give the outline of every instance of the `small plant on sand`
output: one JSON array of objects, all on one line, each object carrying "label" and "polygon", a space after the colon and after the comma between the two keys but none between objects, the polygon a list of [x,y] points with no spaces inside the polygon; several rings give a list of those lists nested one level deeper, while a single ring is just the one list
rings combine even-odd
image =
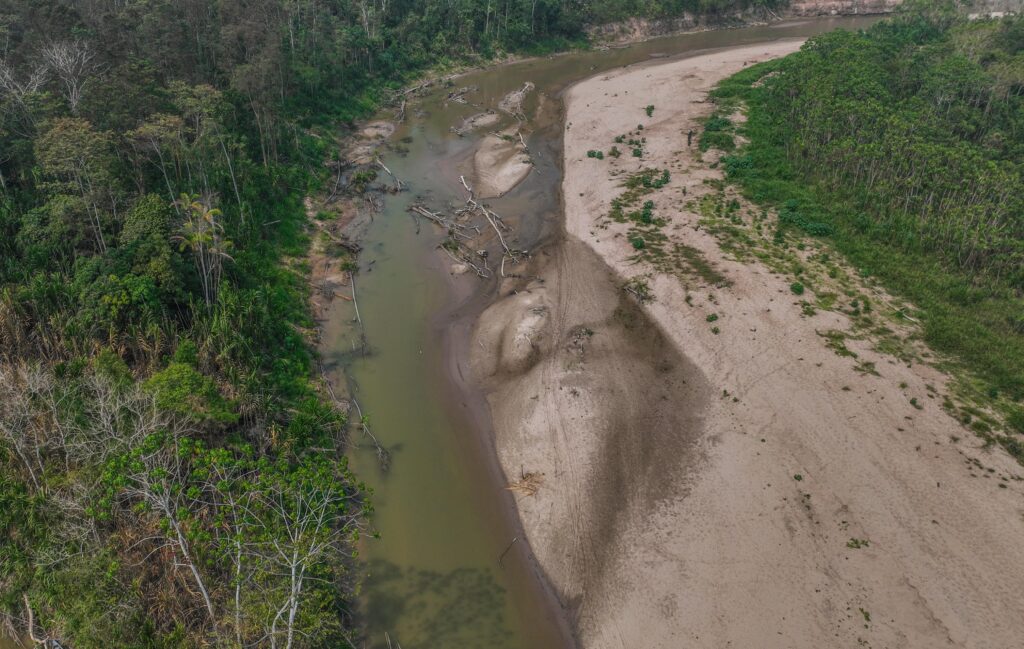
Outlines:
[{"label": "small plant on sand", "polygon": [[713,313],[706,316],[706,321],[709,322],[713,322],[717,321],[719,318],[718,314]]},{"label": "small plant on sand", "polygon": [[613,146],[610,150],[608,154],[610,156],[617,158],[621,156],[621,151],[616,147],[618,146]]},{"label": "small plant on sand", "polygon": [[863,539],[851,538],[846,544],[847,547],[851,549],[856,549],[867,548],[870,544],[868,540]]},{"label": "small plant on sand", "polygon": [[630,238],[630,242],[634,249],[639,250],[643,250],[646,246],[645,240],[641,236],[635,235]]},{"label": "small plant on sand", "polygon": [[640,158],[642,157],[643,153],[642,149],[640,148],[633,148],[632,153],[633,157]]},{"label": "small plant on sand", "polygon": [[801,295],[804,293],[805,289],[804,285],[800,282],[795,282],[790,285],[790,289],[793,294],[797,295]]},{"label": "small plant on sand", "polygon": [[626,282],[623,286],[623,290],[633,295],[642,303],[650,302],[654,300],[654,296],[650,289],[647,279],[643,277],[635,277]]},{"label": "small plant on sand", "polygon": [[599,150],[588,150],[587,155],[588,158],[594,158],[599,160],[603,160],[604,156],[603,152]]},{"label": "small plant on sand", "polygon": [[714,335],[718,335],[720,332],[720,328],[716,326],[715,326],[711,328],[711,331]]},{"label": "small plant on sand", "polygon": [[651,117],[653,113],[655,108],[654,105],[648,105],[644,109],[648,117]]}]

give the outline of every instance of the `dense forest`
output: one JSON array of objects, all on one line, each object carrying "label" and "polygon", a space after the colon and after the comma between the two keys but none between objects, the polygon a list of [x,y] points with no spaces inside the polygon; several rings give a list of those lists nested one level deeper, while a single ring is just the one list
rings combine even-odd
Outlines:
[{"label": "dense forest", "polygon": [[860,32],[837,31],[813,38],[795,55],[744,71],[719,87],[715,96],[725,104],[740,98],[749,106],[749,120],[743,130],[751,144],[723,161],[730,176],[755,200],[776,205],[787,213],[787,222],[813,235],[829,237],[864,274],[875,277],[919,307],[926,341],[953,362],[967,368],[973,379],[960,386],[962,391],[985,397],[1006,419],[1009,434],[997,439],[1024,461],[1024,445],[1017,434],[1024,430],[1024,248],[1024,18],[969,20],[955,2],[909,2],[898,16]]},{"label": "dense forest", "polygon": [[304,195],[319,186],[340,125],[366,114],[404,80],[438,63],[478,60],[507,52],[550,50],[585,41],[584,26],[630,15],[661,16],[687,10],[707,13],[779,3],[769,0],[582,1],[518,0],[0,0],[0,530],[0,607],[9,629],[68,647],[346,646],[354,589],[355,544],[369,509],[363,488],[347,470],[343,454],[345,417],[323,393],[308,345],[313,326],[307,306]]}]

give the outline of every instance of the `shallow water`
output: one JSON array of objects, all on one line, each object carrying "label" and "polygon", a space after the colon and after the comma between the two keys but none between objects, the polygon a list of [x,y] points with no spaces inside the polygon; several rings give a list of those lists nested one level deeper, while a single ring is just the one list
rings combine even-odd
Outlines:
[{"label": "shallow water", "polygon": [[477,137],[500,125],[459,138],[449,130],[483,107],[495,107],[503,96],[529,80],[537,85],[524,107],[530,118],[524,129],[536,169],[506,197],[488,201],[492,208],[517,224],[513,247],[535,249],[560,233],[561,106],[557,95],[569,84],[605,70],[659,58],[868,25],[875,18],[838,18],[666,37],[626,48],[537,59],[469,74],[454,80],[455,86],[480,86],[465,98],[475,105],[445,104],[446,87],[409,104],[407,121],[392,138],[393,143],[411,136],[406,152],[382,151],[384,161],[412,190],[388,198],[366,233],[357,282],[358,306],[367,334],[369,354],[357,351],[359,332],[350,303],[336,300],[324,333],[328,369],[345,368],[373,432],[393,452],[389,471],[382,471],[369,441],[353,432],[358,447],[350,454],[354,468],[373,489],[373,527],[381,537],[364,541],[362,552],[369,571],[362,595],[362,615],[370,647],[437,648],[539,649],[573,646],[566,618],[546,590],[523,539],[513,544],[499,566],[499,559],[519,533],[512,499],[504,487],[491,446],[485,407],[463,361],[472,317],[496,287],[470,276],[451,278],[447,272],[450,260],[435,250],[443,235],[430,223],[414,221],[405,208],[417,199],[436,209],[462,204],[466,196],[458,180]]}]

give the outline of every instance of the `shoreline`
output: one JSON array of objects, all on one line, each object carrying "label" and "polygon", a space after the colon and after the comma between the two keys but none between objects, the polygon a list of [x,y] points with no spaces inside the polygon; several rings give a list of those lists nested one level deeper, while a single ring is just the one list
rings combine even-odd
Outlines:
[{"label": "shoreline", "polygon": [[[1012,593],[1024,574],[1024,555],[1013,543],[1024,531],[1014,512],[1021,487],[987,488],[963,464],[985,465],[990,475],[1020,477],[1011,459],[951,440],[963,429],[930,401],[922,412],[908,407],[904,391],[944,384],[945,377],[927,366],[903,367],[859,343],[854,350],[877,361],[882,376],[863,375],[826,347],[815,331],[847,324],[834,312],[803,318],[784,281],[756,263],[733,260],[698,223],[700,216],[683,206],[682,185],[693,198],[719,173],[693,158],[677,138],[710,110],[702,96],[713,84],[751,62],[792,52],[798,41],[735,47],[691,57],[622,68],[579,81],[566,91],[563,196],[565,231],[540,281],[489,307],[479,320],[476,339],[487,351],[475,354],[474,363],[490,394],[498,454],[507,475],[522,465],[545,472],[545,483],[536,497],[516,496],[520,518],[547,577],[576,618],[581,646],[742,646],[817,647],[843,640],[910,646],[1011,646],[1024,618]],[[674,181],[653,196],[672,224],[672,236],[692,246],[733,283],[724,289],[636,264],[622,226],[595,223],[619,191],[605,164],[582,155],[586,150],[604,148],[638,121],[647,124],[644,165],[671,168]],[[665,382],[644,380],[621,345],[637,344],[594,313],[607,315],[609,304],[574,314],[579,301],[607,302],[625,278],[648,276],[656,301],[639,308],[654,324],[643,336],[665,335],[633,361],[667,357],[684,366],[681,381],[707,385],[670,391],[676,412],[658,410],[631,431],[629,417],[602,428],[601,420],[628,409],[631,386],[649,389]],[[648,435],[687,456],[685,464],[668,466],[667,498],[653,497],[644,464],[623,473],[610,453],[628,454],[619,427],[630,444],[643,444]],[[681,409],[698,413],[683,444],[656,432]],[[722,321],[722,336],[705,322],[713,314]],[[612,101],[605,94],[625,89],[631,96]],[[642,118],[646,103],[656,105],[652,120]],[[602,367],[601,351],[610,352],[613,367]],[[586,103],[605,102],[600,111],[586,111]],[[612,271],[606,282],[599,273],[605,263]],[[690,286],[700,302],[689,307]],[[620,168],[638,168],[624,157]]]}]

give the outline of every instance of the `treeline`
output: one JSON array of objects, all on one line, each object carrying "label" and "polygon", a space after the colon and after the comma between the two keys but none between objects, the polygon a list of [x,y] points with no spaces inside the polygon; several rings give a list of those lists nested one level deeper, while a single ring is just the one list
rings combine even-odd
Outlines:
[{"label": "treeline", "polygon": [[880,280],[891,291],[914,302],[926,342],[947,361],[970,371],[956,389],[972,403],[984,403],[1002,414],[1008,435],[997,435],[987,422],[974,426],[1024,461],[1024,445],[1016,433],[1024,433],[1024,203],[1024,17],[970,20],[959,2],[908,1],[898,15],[860,32],[837,31],[812,38],[794,55],[745,70],[720,85],[714,96],[728,110],[740,99],[750,110],[743,131],[751,143],[722,161],[729,175],[753,200],[777,206],[784,217],[779,227],[799,227],[812,236],[827,236],[861,272]]},{"label": "treeline", "polygon": [[876,237],[906,247],[933,251],[957,266],[1024,288],[1024,87],[1024,19],[957,21],[951,7],[945,14],[938,2],[927,11],[880,24],[865,33],[837,31],[811,40],[797,55],[788,58],[768,87],[764,101],[772,107],[773,127],[796,169],[829,190],[853,197],[865,216],[863,226]]}]

